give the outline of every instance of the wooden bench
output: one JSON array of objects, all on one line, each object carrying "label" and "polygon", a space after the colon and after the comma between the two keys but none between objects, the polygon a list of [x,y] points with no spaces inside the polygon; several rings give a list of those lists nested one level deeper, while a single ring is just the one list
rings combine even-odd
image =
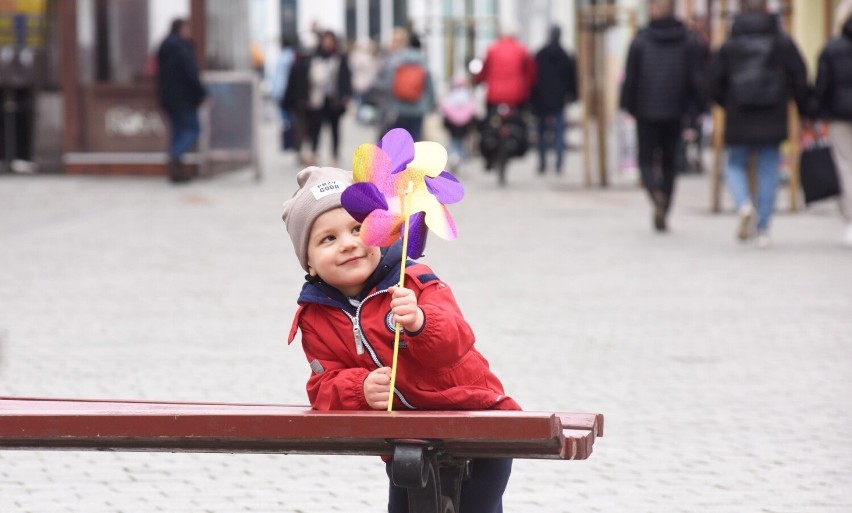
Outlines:
[{"label": "wooden bench", "polygon": [[580,460],[590,456],[596,438],[603,435],[603,418],[602,414],[486,411],[344,411],[322,412],[303,406],[256,404],[233,404],[22,398],[0,398],[0,449],[259,453],[393,456],[392,472],[394,483],[409,490],[410,512],[448,513],[457,512],[460,488],[471,458],[511,457],[516,458]]}]

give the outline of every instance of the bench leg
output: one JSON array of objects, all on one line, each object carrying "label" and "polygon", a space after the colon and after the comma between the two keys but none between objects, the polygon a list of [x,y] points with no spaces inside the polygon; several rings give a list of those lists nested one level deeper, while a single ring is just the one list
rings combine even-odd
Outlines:
[{"label": "bench leg", "polygon": [[466,460],[452,460],[439,464],[438,459],[430,447],[422,445],[402,444],[395,446],[392,467],[394,485],[407,488],[409,501],[409,513],[457,513],[458,509],[461,486],[466,467]]}]

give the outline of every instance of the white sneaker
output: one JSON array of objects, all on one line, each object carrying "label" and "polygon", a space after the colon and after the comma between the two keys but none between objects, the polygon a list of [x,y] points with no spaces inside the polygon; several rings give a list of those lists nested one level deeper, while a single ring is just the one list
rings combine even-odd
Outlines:
[{"label": "white sneaker", "polygon": [[739,217],[739,221],[737,233],[737,238],[742,241],[749,239],[752,235],[754,227],[755,212],[753,207],[749,202],[740,207],[738,213]]},{"label": "white sneaker", "polygon": [[756,238],[756,244],[759,249],[765,249],[769,248],[771,244],[771,240],[767,232],[759,232]]},{"label": "white sneaker", "polygon": [[847,247],[848,247],[852,248],[852,223],[851,223],[849,224],[848,224],[845,232],[843,240],[843,244]]}]

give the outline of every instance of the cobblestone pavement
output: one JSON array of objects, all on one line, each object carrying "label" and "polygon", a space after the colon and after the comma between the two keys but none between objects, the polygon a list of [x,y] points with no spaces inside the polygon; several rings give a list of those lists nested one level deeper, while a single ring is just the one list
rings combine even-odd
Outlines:
[{"label": "cobblestone pavement", "polygon": [[[478,337],[478,344],[509,391],[527,410],[604,412],[608,431],[585,462],[517,461],[505,500],[505,511],[846,513],[852,510],[852,361],[852,252],[840,247],[841,222],[832,203],[793,214],[782,204],[773,229],[774,247],[764,251],[734,241],[735,216],[708,213],[709,181],[705,174],[682,177],[668,235],[653,234],[647,200],[628,177],[616,176],[608,189],[582,187],[578,153],[571,153],[566,177],[536,176],[532,158],[511,165],[505,190],[474,161],[459,172],[468,196],[451,209],[461,232],[458,242],[430,239],[426,261],[450,284]],[[257,184],[245,170],[173,187],[162,179],[0,175],[0,395],[163,400],[305,403],[304,384],[309,371],[299,346],[285,343],[302,277],[280,218],[281,204],[295,189],[293,157],[276,152],[274,129],[263,130],[265,179]],[[0,451],[0,512],[377,512],[383,510],[387,483],[381,461],[371,457]],[[374,134],[348,124],[346,152]]]}]

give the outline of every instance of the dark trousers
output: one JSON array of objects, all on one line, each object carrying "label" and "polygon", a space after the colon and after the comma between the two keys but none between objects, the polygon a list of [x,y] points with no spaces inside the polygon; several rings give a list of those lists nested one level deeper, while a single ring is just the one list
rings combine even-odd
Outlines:
[{"label": "dark trousers", "polygon": [[19,159],[29,161],[33,159],[33,136],[35,97],[34,88],[0,88],[0,160],[11,160]]},{"label": "dark trousers", "polygon": [[200,129],[199,116],[197,111],[195,109],[183,111],[171,111],[167,112],[171,128],[171,138],[168,151],[170,158],[173,162],[180,162],[181,156],[192,148],[196,142],[200,134]]},{"label": "dark trousers", "polygon": [[[653,201],[660,193],[663,197],[666,212],[670,207],[676,179],[678,150],[681,139],[681,121],[677,119],[664,121],[649,121],[637,120],[638,158],[643,184]],[[655,165],[655,158],[659,155],[659,166]]]},{"label": "dark trousers", "polygon": [[564,115],[561,111],[557,113],[541,114],[537,114],[537,132],[539,160],[539,171],[542,172],[546,169],[547,155],[547,151],[552,144],[556,157],[555,168],[557,172],[561,172],[563,164],[563,157],[565,149],[565,131],[566,125]]},{"label": "dark trousers", "polygon": [[381,137],[388,131],[394,128],[402,128],[409,132],[415,142],[421,141],[422,132],[423,116],[408,116],[398,115],[392,122],[388,123],[385,131],[379,136]]},{"label": "dark trousers", "polygon": [[[496,459],[485,458],[471,460],[471,478],[463,482],[460,500],[459,513],[503,513],[502,497],[507,485],[510,474],[513,460],[509,458]],[[389,494],[388,513],[408,513],[408,494],[405,488],[395,486],[391,480]],[[386,467],[387,475],[391,477],[392,462],[388,462]]]},{"label": "dark trousers", "polygon": [[308,135],[311,139],[312,151],[315,154],[318,148],[320,132],[323,125],[327,123],[330,127],[332,142],[332,157],[337,159],[339,155],[339,121],[342,114],[339,109],[332,108],[327,98],[322,108],[318,109],[308,109],[306,116]]}]

